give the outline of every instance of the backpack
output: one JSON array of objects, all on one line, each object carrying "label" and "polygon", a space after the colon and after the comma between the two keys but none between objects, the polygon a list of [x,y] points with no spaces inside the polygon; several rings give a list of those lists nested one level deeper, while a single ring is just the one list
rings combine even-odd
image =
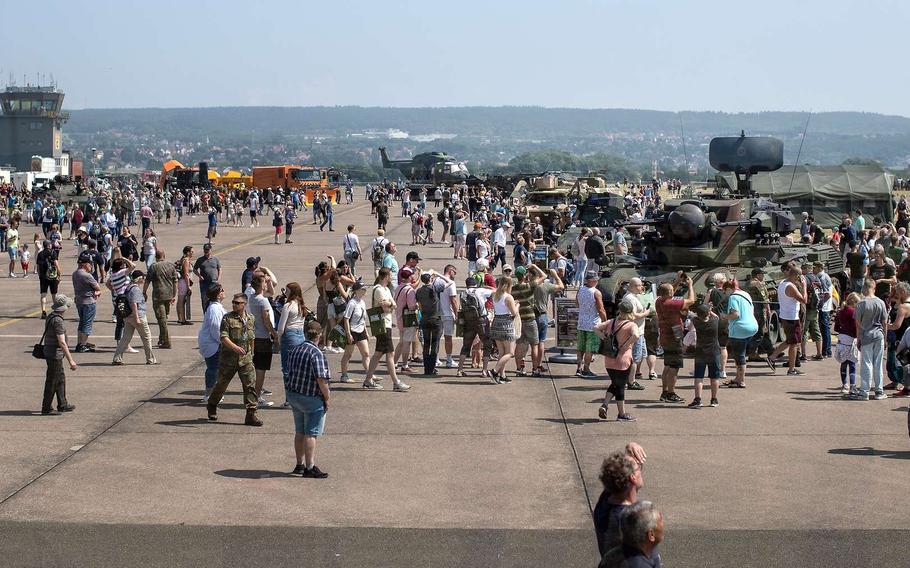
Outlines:
[{"label": "backpack", "polygon": [[114,315],[118,317],[119,319],[124,320],[132,314],[132,307],[128,297],[129,291],[137,285],[130,285],[123,293],[116,296],[114,300]]},{"label": "backpack", "polygon": [[385,239],[378,239],[376,242],[375,240],[372,252],[372,260],[376,262],[380,262],[383,258],[385,250]]},{"label": "backpack", "polygon": [[467,250],[468,261],[477,261],[476,250],[476,243],[478,235],[476,231],[471,231],[466,237],[465,246]]},{"label": "backpack", "polygon": [[585,243],[585,254],[587,258],[592,260],[595,262],[605,254],[605,248],[603,240],[598,236],[592,236],[587,239]]},{"label": "backpack", "polygon": [[461,314],[466,324],[471,325],[476,324],[482,320],[482,312],[479,300],[476,295],[470,292],[470,290],[463,293],[461,304]]},{"label": "backpack", "polygon": [[623,322],[617,330],[616,325],[616,321],[614,318],[611,327],[600,344],[600,354],[610,358],[614,358],[618,357],[620,352],[631,340],[635,336],[631,336],[623,344],[619,344],[617,331],[621,330],[626,324],[630,324],[633,322]]},{"label": "backpack", "polygon": [[[435,317],[439,314],[439,294],[429,285],[425,285],[417,290],[416,297],[423,318],[425,319]],[[421,290],[426,290],[422,292]]]},{"label": "backpack", "polygon": [[436,216],[438,221],[440,222],[444,222],[446,218],[445,211],[444,207],[438,211]]}]

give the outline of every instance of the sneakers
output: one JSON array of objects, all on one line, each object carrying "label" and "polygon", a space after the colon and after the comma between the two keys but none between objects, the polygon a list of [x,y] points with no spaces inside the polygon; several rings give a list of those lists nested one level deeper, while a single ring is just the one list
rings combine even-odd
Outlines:
[{"label": "sneakers", "polygon": [[339,382],[344,383],[351,383],[355,382],[353,378],[352,380],[347,373],[342,373],[340,377]]},{"label": "sneakers", "polygon": [[696,408],[701,407],[701,399],[699,398],[694,398],[692,402],[687,405],[687,407],[692,408]]},{"label": "sneakers", "polygon": [[635,422],[637,419],[631,415],[627,413],[626,414],[622,414],[618,415],[617,420],[617,422]]},{"label": "sneakers", "polygon": [[506,374],[504,371],[503,373],[498,375],[498,380],[499,378],[500,383],[506,384],[507,383],[511,383],[512,381]]},{"label": "sneakers", "polygon": [[709,406],[713,408],[717,407],[719,404],[718,399],[716,398],[712,398],[710,402]]},{"label": "sneakers", "polygon": [[84,344],[82,345],[77,345],[75,349],[75,352],[80,353],[84,353],[95,352],[94,348]]},{"label": "sneakers", "polygon": [[645,387],[641,385],[638,381],[633,381],[633,383],[632,384],[627,386],[626,388],[627,390],[638,391],[645,390]]},{"label": "sneakers", "polygon": [[685,401],[684,399],[680,397],[679,397],[675,392],[666,394],[667,402],[676,403],[684,403]]},{"label": "sneakers", "polygon": [[126,348],[126,352],[133,354],[138,353],[138,350],[137,350],[131,346],[128,346],[127,350]]},{"label": "sneakers", "polygon": [[393,391],[398,392],[404,392],[409,391],[411,387],[405,383],[401,381],[400,381],[394,385],[393,390]]},{"label": "sneakers", "polygon": [[125,363],[121,360],[113,360],[112,363],[113,366],[123,366],[124,364]]},{"label": "sneakers", "polygon": [[270,390],[264,387],[263,387],[261,391],[261,395],[264,396],[272,396],[273,394],[274,393]]},{"label": "sneakers", "polygon": [[146,365],[160,365],[160,363],[158,360],[154,359],[146,361]]},{"label": "sneakers", "polygon": [[575,375],[577,377],[582,377],[586,376],[583,373],[582,368],[581,370],[580,368],[576,370]]},{"label": "sneakers", "polygon": [[306,478],[323,479],[328,477],[328,473],[322,471],[315,465],[311,466],[313,467],[303,470],[302,477]]},{"label": "sneakers", "polygon": [[75,405],[67,403],[68,404],[66,404],[62,406],[58,406],[58,411],[63,412],[70,412],[76,409]]},{"label": "sneakers", "polygon": [[876,400],[884,400],[888,398],[888,395],[883,392],[877,392],[874,396],[875,401]]},{"label": "sneakers", "polygon": [[844,384],[841,389],[841,394],[846,395],[850,393],[850,388],[848,385]]},{"label": "sneakers", "polygon": [[490,372],[489,376],[491,380],[492,383],[497,384],[501,384],[500,377],[496,371],[494,370],[490,370]]},{"label": "sneakers", "polygon": [[448,357],[445,362],[445,368],[455,368],[455,363],[452,357]]},{"label": "sneakers", "polygon": [[379,384],[372,380],[365,381],[362,385],[363,388],[369,390],[383,390],[383,386]]},{"label": "sneakers", "polygon": [[870,395],[859,392],[853,392],[855,393],[851,393],[848,397],[848,400],[856,400],[867,401],[869,400],[869,396]]},{"label": "sneakers", "polygon": [[765,356],[765,361],[769,368],[771,369],[772,373],[776,372],[776,364],[773,359],[772,360],[770,356],[766,357]]},{"label": "sneakers", "polygon": [[46,311],[42,311],[40,320],[46,320],[47,318],[47,313]]},{"label": "sneakers", "polygon": [[207,405],[207,416],[209,420],[213,421],[217,420],[217,407],[209,403]]},{"label": "sneakers", "polygon": [[607,406],[603,405],[601,405],[598,411],[598,415],[599,419],[603,420],[607,420],[608,416],[608,410]]},{"label": "sneakers", "polygon": [[812,360],[816,361],[820,361],[824,359],[824,357],[825,356],[816,354],[811,357]]},{"label": "sneakers", "polygon": [[586,378],[596,378],[598,375],[589,370],[582,370],[581,373],[583,374],[579,375]]},{"label": "sneakers", "polygon": [[303,474],[306,470],[306,468],[304,464],[296,464],[294,468],[291,473],[292,474]]},{"label": "sneakers", "polygon": [[655,380],[659,377],[658,376],[657,374],[652,372],[652,373],[649,374],[648,379],[649,380]]},{"label": "sneakers", "polygon": [[798,369],[795,368],[787,371],[787,376],[804,376],[805,374],[806,373]]},{"label": "sneakers", "polygon": [[264,397],[260,396],[257,401],[258,406],[261,407],[270,407],[274,405],[274,402],[271,401],[264,398]]},{"label": "sneakers", "polygon": [[671,402],[668,398],[668,393],[665,391],[663,391],[660,396],[659,399],[660,402]]}]

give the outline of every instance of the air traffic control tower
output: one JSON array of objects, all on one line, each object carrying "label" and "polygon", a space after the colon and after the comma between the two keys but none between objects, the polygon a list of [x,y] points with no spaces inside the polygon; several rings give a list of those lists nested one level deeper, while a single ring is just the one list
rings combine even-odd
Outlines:
[{"label": "air traffic control tower", "polygon": [[18,171],[27,171],[31,169],[32,156],[53,157],[58,164],[64,156],[62,149],[62,125],[69,119],[69,113],[62,111],[64,93],[53,86],[28,86],[24,87],[8,86],[0,95],[0,166],[7,165],[15,167]]}]

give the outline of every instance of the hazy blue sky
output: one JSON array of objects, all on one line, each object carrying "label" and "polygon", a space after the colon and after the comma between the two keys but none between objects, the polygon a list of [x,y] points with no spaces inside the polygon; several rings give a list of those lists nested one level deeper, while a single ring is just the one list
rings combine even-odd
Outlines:
[{"label": "hazy blue sky", "polygon": [[51,73],[66,92],[68,108],[270,105],[458,106],[465,105],[522,105],[679,110],[857,110],[909,115],[906,31],[910,21],[910,1],[728,1],[574,0],[346,1],[177,1],[46,0],[3,3],[3,54],[0,58],[0,79],[4,85],[12,72],[18,83]]}]

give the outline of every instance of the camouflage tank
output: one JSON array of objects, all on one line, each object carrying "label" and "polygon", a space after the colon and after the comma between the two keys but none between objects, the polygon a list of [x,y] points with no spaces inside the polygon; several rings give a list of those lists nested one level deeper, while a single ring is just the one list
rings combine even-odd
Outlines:
[{"label": "camouflage tank", "polygon": [[647,289],[653,294],[660,283],[676,281],[681,270],[692,278],[697,294],[707,293],[709,276],[719,272],[733,276],[743,287],[749,279],[753,268],[763,268],[773,308],[776,308],[776,287],[783,277],[781,266],[790,260],[799,263],[822,261],[835,284],[844,275],[844,264],[838,250],[830,245],[781,244],[781,238],[798,227],[794,214],[786,207],[769,199],[753,196],[749,188],[749,177],[758,171],[772,171],[779,168],[782,161],[782,142],[772,138],[741,138],[715,138],[711,144],[711,163],[716,169],[736,172],[740,180],[737,190],[668,200],[657,218],[639,222],[622,221],[615,224],[641,232],[630,239],[630,255],[613,258],[609,255],[597,260],[602,270],[599,288],[614,299],[631,278],[638,277],[645,281]]}]

